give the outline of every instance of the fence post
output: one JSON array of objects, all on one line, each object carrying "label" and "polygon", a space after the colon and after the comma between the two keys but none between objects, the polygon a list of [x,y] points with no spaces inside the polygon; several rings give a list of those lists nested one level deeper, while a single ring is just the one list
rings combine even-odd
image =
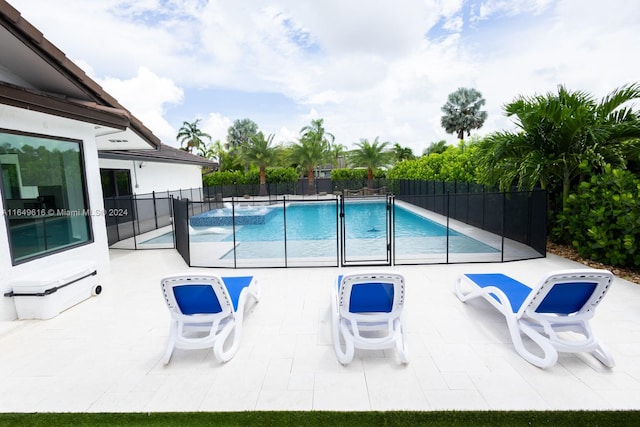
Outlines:
[{"label": "fence post", "polygon": [[502,193],[502,207],[501,228],[501,262],[504,262],[504,256],[505,238],[504,233],[505,235],[505,220],[506,198],[506,191]]},{"label": "fence post", "polygon": [[[137,199],[135,195],[131,195],[130,198],[130,205],[132,208],[132,212],[136,213],[135,214],[135,221],[132,221],[134,247],[137,251],[137,237],[139,230],[140,232],[139,216],[137,210]],[[137,231],[136,228],[136,224],[137,226]]]},{"label": "fence post", "polygon": [[446,222],[447,226],[446,233],[446,264],[449,264],[449,229],[450,231],[449,226],[450,225],[449,220],[450,218],[449,213],[450,193],[451,192],[447,191],[446,196]]},{"label": "fence post", "polygon": [[155,191],[152,191],[153,208],[154,212],[155,228],[156,229],[158,229],[158,216],[157,211],[156,198]]}]

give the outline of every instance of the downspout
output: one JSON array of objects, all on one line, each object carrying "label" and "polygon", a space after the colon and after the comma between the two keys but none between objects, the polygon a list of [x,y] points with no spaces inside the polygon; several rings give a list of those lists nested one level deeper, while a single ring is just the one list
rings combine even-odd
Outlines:
[{"label": "downspout", "polygon": [[138,188],[139,187],[137,177],[136,164],[134,159],[133,164],[133,168],[134,174],[135,184],[134,188]]}]

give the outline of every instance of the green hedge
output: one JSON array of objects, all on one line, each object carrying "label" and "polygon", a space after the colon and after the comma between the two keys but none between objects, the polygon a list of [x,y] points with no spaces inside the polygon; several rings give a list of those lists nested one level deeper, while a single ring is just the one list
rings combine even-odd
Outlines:
[{"label": "green hedge", "polygon": [[[240,185],[251,184],[259,184],[259,169],[253,168],[246,173],[237,170],[231,171],[219,171],[209,174],[203,176],[203,185],[207,187],[238,184]],[[292,183],[298,181],[298,174],[294,168],[290,167],[286,168],[266,168],[266,183]]]},{"label": "green hedge", "polygon": [[[362,168],[353,169],[349,168],[332,169],[331,172],[330,177],[332,181],[366,181],[368,176],[367,174],[367,170]],[[386,178],[386,171],[379,169],[375,169],[373,175],[375,179],[382,179]]]},{"label": "green hedge", "polygon": [[477,183],[477,178],[476,169],[474,165],[474,154],[476,150],[475,145],[464,147],[450,147],[442,153],[433,153],[427,156],[423,156],[418,159],[412,160],[406,160],[398,163],[388,172],[388,179],[424,180],[447,181],[451,182],[456,181],[460,182]]},{"label": "green hedge", "polygon": [[632,173],[624,170],[614,169],[608,166],[603,173],[592,177],[590,181],[581,183],[576,193],[570,195],[565,210],[559,215],[551,236],[554,241],[572,244],[581,256],[596,261],[615,266],[632,267],[640,267],[640,184],[640,180]]}]

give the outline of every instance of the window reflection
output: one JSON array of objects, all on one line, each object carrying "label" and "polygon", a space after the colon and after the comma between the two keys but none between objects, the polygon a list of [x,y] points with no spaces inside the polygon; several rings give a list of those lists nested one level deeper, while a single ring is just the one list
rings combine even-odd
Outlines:
[{"label": "window reflection", "polygon": [[82,159],[82,147],[80,142],[0,131],[0,162],[2,173],[2,194],[6,220],[9,232],[11,251],[14,264],[91,241],[90,217],[91,213],[88,208]]}]

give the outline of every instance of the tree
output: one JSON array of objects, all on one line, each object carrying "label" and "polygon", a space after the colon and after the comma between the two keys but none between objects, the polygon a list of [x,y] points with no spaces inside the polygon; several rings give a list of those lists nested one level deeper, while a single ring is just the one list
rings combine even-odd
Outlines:
[{"label": "tree", "polygon": [[456,92],[449,94],[447,103],[440,109],[446,114],[441,117],[441,124],[445,129],[447,133],[456,133],[459,140],[463,140],[465,131],[469,137],[471,129],[478,129],[482,127],[487,117],[487,112],[479,110],[487,102],[482,97],[481,93],[474,89],[460,88]]},{"label": "tree", "polygon": [[398,143],[394,143],[392,149],[393,155],[395,159],[395,162],[399,162],[405,160],[410,160],[415,159],[415,155],[413,153],[412,149],[408,147],[403,147]]},{"label": "tree", "polygon": [[[226,149],[233,155],[240,158],[244,158],[244,148],[248,145],[250,138],[258,133],[258,125],[250,119],[246,118],[244,119],[238,119],[228,128]],[[247,163],[245,161],[245,172],[247,171],[248,167]]]},{"label": "tree", "polygon": [[267,195],[266,182],[266,167],[272,165],[275,161],[278,155],[276,147],[271,146],[272,142],[274,138],[274,134],[269,135],[266,139],[262,132],[259,132],[255,135],[251,136],[245,150],[245,158],[249,163],[258,167],[259,169],[259,176],[260,190],[259,195],[263,196]]},{"label": "tree", "polygon": [[[177,141],[180,142],[181,148],[183,150],[191,153],[194,149],[201,151],[205,148],[205,143],[202,138],[212,139],[209,134],[202,132],[198,127],[198,123],[202,120],[196,119],[195,121],[190,123],[184,120],[182,127],[180,128],[176,137]],[[186,147],[182,145],[186,143]]]},{"label": "tree", "polygon": [[430,144],[425,150],[424,149],[422,154],[423,156],[427,156],[433,153],[443,153],[447,148],[447,144],[446,140],[441,140],[440,141]]},{"label": "tree", "polygon": [[631,143],[640,137],[640,121],[631,108],[623,105],[629,101],[640,98],[640,85],[636,83],[615,90],[598,102],[590,95],[581,91],[570,91],[560,84],[557,93],[527,97],[521,96],[504,107],[506,115],[515,119],[519,132],[502,131],[494,133],[481,142],[478,151],[478,158],[481,168],[483,181],[493,184],[497,182],[504,190],[517,183],[519,188],[533,189],[536,185],[544,189],[556,183],[561,186],[562,206],[566,206],[572,183],[586,173],[603,170],[605,165],[624,166],[626,162],[625,153]]},{"label": "tree", "polygon": [[323,123],[323,119],[316,119],[311,121],[311,124],[303,127],[300,132],[303,138],[313,139],[324,144],[328,146],[333,143],[335,139],[334,135],[326,131]]},{"label": "tree", "polygon": [[290,152],[291,160],[306,170],[309,187],[309,194],[315,194],[315,182],[314,169],[319,165],[328,160],[331,147],[331,145],[335,139],[333,135],[325,130],[323,124],[323,119],[312,120],[311,124],[304,127],[300,130],[301,136],[296,144],[290,146]]},{"label": "tree", "polygon": [[389,142],[379,142],[379,138],[377,136],[372,144],[365,138],[361,139],[356,145],[358,148],[351,151],[349,156],[350,162],[353,166],[358,166],[367,168],[367,172],[368,186],[372,188],[373,174],[374,169],[385,166],[387,166],[391,163],[393,156],[393,152],[386,150]]},{"label": "tree", "polygon": [[344,166],[344,158],[347,152],[347,150],[345,146],[341,144],[331,143],[329,150],[330,159],[331,164],[335,167],[340,167]]}]

